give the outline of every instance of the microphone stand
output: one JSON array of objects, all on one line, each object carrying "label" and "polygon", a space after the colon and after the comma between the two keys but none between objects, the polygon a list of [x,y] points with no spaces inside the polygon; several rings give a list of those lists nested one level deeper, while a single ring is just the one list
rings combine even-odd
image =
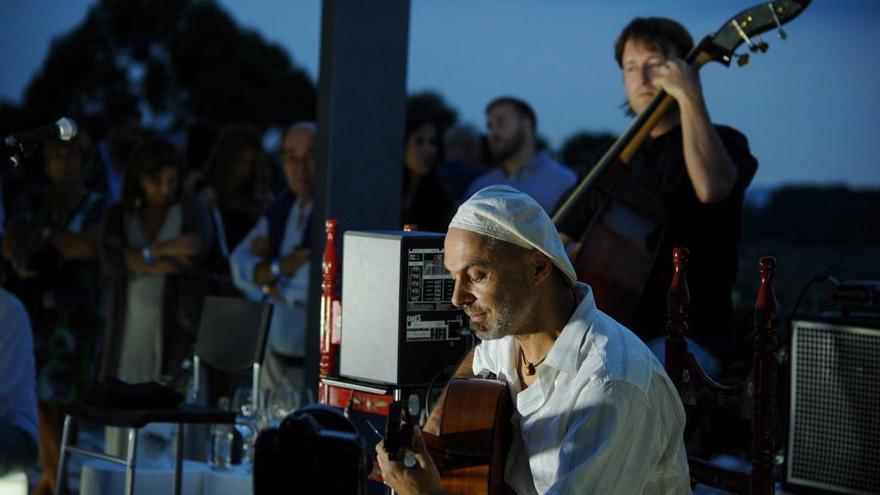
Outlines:
[{"label": "microphone stand", "polygon": [[41,146],[46,139],[53,138],[59,138],[63,141],[69,141],[77,135],[77,127],[74,121],[66,117],[62,117],[53,125],[13,135],[0,139],[0,145],[4,149],[3,154],[7,156],[0,163],[0,175],[8,170],[21,164],[23,157],[30,154],[36,146]]},{"label": "microphone stand", "polygon": [[8,170],[14,168],[18,166],[22,163],[22,159],[19,151],[14,148],[10,148],[13,150],[10,152],[4,152],[5,155],[7,155],[0,163],[0,175],[4,174]]},{"label": "microphone stand", "polygon": [[10,143],[0,141],[0,146],[3,150],[2,154],[3,158],[0,162],[0,176],[10,169],[17,167],[23,164],[24,158],[32,154],[32,149],[26,147],[25,143],[19,142]]}]

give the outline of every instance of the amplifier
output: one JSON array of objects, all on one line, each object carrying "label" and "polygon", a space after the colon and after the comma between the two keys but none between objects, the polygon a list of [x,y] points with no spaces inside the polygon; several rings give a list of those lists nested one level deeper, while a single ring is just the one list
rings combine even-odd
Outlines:
[{"label": "amplifier", "polygon": [[880,312],[880,281],[870,280],[845,280],[837,286],[836,292],[832,295],[832,301],[833,307],[840,310],[845,313],[853,311],[866,311]]},{"label": "amplifier", "polygon": [[792,321],[788,432],[784,486],[793,491],[803,488],[811,492],[850,494],[880,494],[880,314],[865,318],[841,318],[837,316],[798,317]]},{"label": "amplifier", "polygon": [[443,263],[443,234],[414,231],[350,231],[345,233],[342,270],[342,295],[343,307],[340,376],[375,382],[403,385],[426,385],[444,369],[459,362],[469,348],[466,314],[452,306],[453,280]]}]

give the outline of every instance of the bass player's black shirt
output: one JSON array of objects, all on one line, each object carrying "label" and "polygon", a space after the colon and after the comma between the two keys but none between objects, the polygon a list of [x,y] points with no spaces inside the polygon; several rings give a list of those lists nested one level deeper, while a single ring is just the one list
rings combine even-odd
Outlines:
[{"label": "bass player's black shirt", "polygon": [[[737,275],[737,244],[741,233],[743,196],[757,169],[757,162],[751,154],[746,137],[730,127],[716,125],[715,129],[737,169],[736,185],[728,197],[718,203],[704,204],[699,201],[685,167],[682,133],[680,125],[654,139],[649,138],[628,166],[627,172],[635,181],[662,200],[669,209],[669,221],[665,237],[661,242],[658,256],[637,306],[631,329],[645,341],[666,334],[666,302],[673,271],[672,247],[687,247],[690,252],[687,274],[690,293],[689,337],[710,349],[716,356],[724,358],[731,352],[734,342],[733,337],[731,291]],[[585,200],[557,223],[558,230],[574,239],[579,239],[602,202],[602,194],[592,189]]]}]

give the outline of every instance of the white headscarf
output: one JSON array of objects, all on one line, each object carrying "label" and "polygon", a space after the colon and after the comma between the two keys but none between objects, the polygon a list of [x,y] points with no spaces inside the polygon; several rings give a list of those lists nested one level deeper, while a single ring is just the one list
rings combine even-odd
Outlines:
[{"label": "white headscarf", "polygon": [[512,187],[505,185],[494,185],[481,189],[459,207],[449,226],[473,232],[507,242],[526,249],[537,249],[548,257],[562,272],[571,284],[578,280],[575,270],[568,257],[557,230],[547,213],[532,197]]}]

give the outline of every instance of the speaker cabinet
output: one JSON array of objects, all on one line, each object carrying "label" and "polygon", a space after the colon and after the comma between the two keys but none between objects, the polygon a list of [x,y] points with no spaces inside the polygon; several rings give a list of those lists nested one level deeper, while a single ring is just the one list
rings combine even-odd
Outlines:
[{"label": "speaker cabinet", "polygon": [[852,318],[816,317],[794,318],[792,325],[787,447],[784,486],[792,491],[850,494],[880,494],[880,318]]}]

